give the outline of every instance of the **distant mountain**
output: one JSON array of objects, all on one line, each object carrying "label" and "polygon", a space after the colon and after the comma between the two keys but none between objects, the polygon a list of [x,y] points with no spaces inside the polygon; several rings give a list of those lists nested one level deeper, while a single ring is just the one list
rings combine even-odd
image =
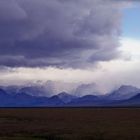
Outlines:
[{"label": "distant mountain", "polygon": [[9,96],[6,92],[5,90],[1,89],[0,90],[0,95],[1,99],[3,97],[9,97]]},{"label": "distant mountain", "polygon": [[130,107],[128,106],[132,107],[135,106],[136,107],[140,107],[140,93],[138,93],[138,94],[129,99],[125,100],[121,100],[113,103],[109,105],[114,106],[125,106]]},{"label": "distant mountain", "polygon": [[46,97],[51,95],[55,93],[54,92],[50,86],[50,85],[48,86],[47,84],[46,86],[42,85],[34,85],[36,84],[32,85],[18,86],[0,86],[0,88],[4,90],[5,92],[6,90],[6,93],[14,95],[15,94],[20,93],[24,93],[34,96],[44,96],[42,97],[46,96]]},{"label": "distant mountain", "polygon": [[2,89],[0,89],[0,106],[6,106],[7,102],[9,102],[11,98],[12,97],[8,94]]},{"label": "distant mountain", "polygon": [[17,94],[22,87],[23,86],[0,86],[0,88],[4,90],[6,93],[11,94]]},{"label": "distant mountain", "polygon": [[[115,91],[110,94],[104,96],[96,95],[87,95],[80,97],[74,96],[69,94],[65,92],[60,93],[57,95],[52,96],[50,97],[36,96],[30,95],[41,90],[35,90],[39,88],[35,88],[31,87],[28,89],[27,87],[20,90],[16,88],[11,87],[5,90],[1,87],[0,90],[0,107],[88,107],[86,106],[94,107],[105,106],[105,107],[128,106],[136,106],[140,107],[140,89],[137,88],[132,86],[122,86],[117,90]],[[27,94],[29,93],[25,91],[29,91],[33,93]],[[11,88],[12,93],[9,93],[10,91]],[[15,90],[16,90],[16,92],[12,92]]]},{"label": "distant mountain", "polygon": [[53,95],[55,96],[50,97],[47,104],[45,105],[56,106],[61,106],[62,105],[63,107],[64,103],[57,95]]},{"label": "distant mountain", "polygon": [[47,97],[39,97],[30,95],[22,92],[22,93],[13,94],[9,94],[7,93],[2,89],[0,89],[0,107],[39,107],[43,106],[41,107],[45,106],[43,107],[47,106],[51,107],[52,106],[60,106],[64,104],[57,96],[55,98],[54,96],[49,98]]},{"label": "distant mountain", "polygon": [[68,105],[73,106],[125,106],[123,105],[128,106],[135,105],[140,106],[140,94],[137,93],[140,93],[140,89],[137,88],[132,86],[124,85],[122,86],[121,87],[110,94],[102,96],[88,95],[76,99],[71,101]]},{"label": "distant mountain", "polygon": [[132,104],[131,105],[133,104],[134,105],[139,105],[140,107],[140,93],[138,94],[135,96],[134,96],[128,100],[126,101],[130,104],[128,105]]},{"label": "distant mountain", "polygon": [[97,97],[99,96],[91,95],[87,95],[73,100],[69,103],[67,104],[70,106],[92,106],[99,105],[101,100]]},{"label": "distant mountain", "polygon": [[72,95],[71,95],[65,92],[61,92],[63,93],[60,93],[57,95],[59,99],[61,99],[64,103],[68,103],[77,98],[79,97]]},{"label": "distant mountain", "polygon": [[138,94],[139,92],[140,94],[140,89],[132,86],[126,85],[121,86],[119,89],[118,89],[113,92],[107,96],[105,96],[109,99],[114,100],[123,100],[128,99]]}]

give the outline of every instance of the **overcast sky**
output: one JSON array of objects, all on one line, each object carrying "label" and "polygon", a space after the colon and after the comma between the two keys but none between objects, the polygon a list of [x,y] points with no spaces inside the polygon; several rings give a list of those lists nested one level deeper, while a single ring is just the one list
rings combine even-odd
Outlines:
[{"label": "overcast sky", "polygon": [[123,84],[132,85],[140,87],[140,78],[139,74],[140,68],[140,27],[139,29],[140,21],[140,5],[138,1],[133,2],[130,0],[72,0],[0,0],[0,85],[19,85],[33,83],[37,81],[41,81],[45,82],[49,80],[53,81],[77,84],[77,83],[81,84],[82,83],[86,84],[93,83],[96,85],[99,92],[105,93]]}]

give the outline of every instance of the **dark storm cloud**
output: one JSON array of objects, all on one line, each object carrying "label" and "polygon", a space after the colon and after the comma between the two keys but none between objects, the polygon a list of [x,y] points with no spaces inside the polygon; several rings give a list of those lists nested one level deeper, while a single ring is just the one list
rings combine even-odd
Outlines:
[{"label": "dark storm cloud", "polygon": [[121,17],[120,13],[121,5],[110,0],[65,0],[0,0],[0,65],[13,67],[16,66],[57,66],[74,67],[87,66],[88,64],[100,61],[105,61],[113,59],[118,56],[117,48],[119,44],[118,45],[118,40],[120,32],[120,23]]}]

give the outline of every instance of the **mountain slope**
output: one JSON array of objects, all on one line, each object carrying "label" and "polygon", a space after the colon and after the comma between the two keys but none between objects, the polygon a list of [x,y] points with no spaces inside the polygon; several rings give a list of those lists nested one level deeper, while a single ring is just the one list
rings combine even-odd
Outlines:
[{"label": "mountain slope", "polygon": [[134,107],[132,106],[139,107],[140,107],[140,93],[136,95],[131,98],[126,100],[122,100],[112,104],[114,105],[112,106],[127,106]]},{"label": "mountain slope", "polygon": [[74,96],[69,94],[65,92],[61,92],[63,93],[60,93],[57,95],[59,99],[61,99],[64,103],[68,103],[77,98],[77,96]]},{"label": "mountain slope", "polygon": [[91,95],[87,95],[73,100],[69,103],[66,105],[70,106],[90,106],[99,105],[99,104],[101,100],[97,97],[99,96]]},{"label": "mountain slope", "polygon": [[45,106],[43,107],[48,106],[48,107],[51,106],[49,107],[54,106],[59,106],[65,104],[56,96],[55,98],[54,96],[50,98],[46,97],[42,97],[32,96],[22,92],[23,93],[11,94],[7,94],[4,90],[0,89],[0,107],[38,107],[43,106],[41,107]]},{"label": "mountain slope", "polygon": [[125,100],[130,98],[138,94],[139,92],[140,94],[140,89],[132,86],[124,85],[122,86],[118,89],[107,96],[105,96],[109,99],[114,100]]}]

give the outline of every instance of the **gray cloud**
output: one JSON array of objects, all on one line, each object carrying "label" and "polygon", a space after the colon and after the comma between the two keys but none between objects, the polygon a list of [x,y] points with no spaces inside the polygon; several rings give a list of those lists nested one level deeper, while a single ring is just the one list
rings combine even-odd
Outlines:
[{"label": "gray cloud", "polygon": [[120,2],[119,4],[113,1],[109,0],[72,0],[68,1],[62,0],[8,0],[0,0],[0,65],[13,67],[17,66],[51,66],[74,67],[84,67],[93,63],[100,61],[107,61],[116,58],[119,54],[117,47],[119,46],[118,39],[120,32],[120,26],[121,16],[120,9],[122,8]]}]

